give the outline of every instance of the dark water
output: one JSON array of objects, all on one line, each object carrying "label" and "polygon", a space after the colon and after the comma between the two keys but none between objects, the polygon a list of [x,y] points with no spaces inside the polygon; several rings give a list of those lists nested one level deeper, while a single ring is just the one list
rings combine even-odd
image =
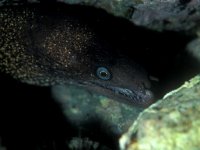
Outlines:
[{"label": "dark water", "polygon": [[118,137],[112,137],[115,135],[108,135],[108,132],[105,131],[98,120],[92,122],[84,125],[85,129],[75,126],[66,120],[67,119],[63,114],[58,104],[52,99],[49,87],[40,87],[24,84],[17,81],[3,74],[0,74],[0,89],[1,93],[0,106],[0,137],[2,141],[2,145],[6,147],[9,150],[18,150],[16,149],[25,150],[64,150],[68,149],[68,143],[73,137],[77,137],[81,139],[88,138],[92,141],[97,142],[101,145],[98,147],[109,147],[112,149],[117,149],[118,146],[117,141]]},{"label": "dark water", "polygon": [[51,98],[50,89],[48,88],[44,88],[26,85],[12,79],[8,77],[1,75],[0,84],[1,82],[0,89],[1,93],[0,106],[0,132],[3,140],[3,144],[9,149],[36,149],[37,147],[46,146],[44,149],[52,149],[52,145],[53,141],[57,143],[63,143],[63,137],[67,133],[68,128],[70,128],[66,123],[65,119],[64,119],[61,111]]}]

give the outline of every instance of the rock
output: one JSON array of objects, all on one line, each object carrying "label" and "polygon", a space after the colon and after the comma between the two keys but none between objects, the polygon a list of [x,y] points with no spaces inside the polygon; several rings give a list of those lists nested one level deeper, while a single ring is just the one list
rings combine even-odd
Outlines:
[{"label": "rock", "polygon": [[95,130],[99,129],[99,133],[101,129],[105,134],[112,136],[118,137],[128,129],[132,123],[137,117],[139,113],[144,109],[135,107],[129,105],[123,104],[117,101],[109,99],[105,97],[93,94],[83,89],[72,86],[65,86],[59,85],[61,86],[54,86],[52,89],[52,93],[55,100],[60,104],[64,114],[68,120],[72,124],[77,127],[84,130],[89,130],[92,132],[90,125],[97,124],[97,126],[92,128]]},{"label": "rock", "polygon": [[187,49],[190,54],[200,62],[200,38],[198,38],[192,41],[187,45]]},{"label": "rock", "polygon": [[[150,0],[152,1],[146,0],[90,0],[56,0],[59,2],[63,2],[69,4],[77,4],[91,6],[103,9],[112,14],[116,16],[119,16],[127,19],[133,23],[139,26],[143,26],[147,28],[159,31],[167,30],[178,31],[190,31],[194,28],[198,26],[200,19],[200,4],[198,0],[176,0],[170,1]],[[10,3],[15,4],[19,1],[20,2],[25,2],[21,0],[0,0],[0,6],[6,3]],[[39,0],[31,0],[26,1],[32,3],[39,2]],[[41,2],[46,0],[40,0]]]},{"label": "rock", "polygon": [[[88,5],[96,7],[101,8],[112,14],[116,16],[119,16],[127,19],[139,26],[143,26],[151,29],[160,31],[165,30],[171,30],[175,31],[188,30],[193,28],[198,25],[198,23],[200,19],[200,5],[199,1],[193,0],[187,1],[179,0],[169,1],[151,0],[153,1],[145,0],[131,0],[133,1],[127,0],[83,0],[64,0],[65,3],[74,4],[81,4]],[[62,1],[63,3],[63,0],[59,0]]]},{"label": "rock", "polygon": [[130,127],[128,132],[123,135],[120,139],[120,150],[159,150],[163,149],[168,150],[175,150],[173,149],[180,150],[191,149],[195,150],[199,149],[200,145],[200,141],[199,137],[200,133],[200,120],[199,116],[200,110],[200,76],[196,76],[195,78],[186,83],[178,89],[169,93],[161,100],[151,106],[140,114],[136,122]]},{"label": "rock", "polygon": [[80,150],[84,149],[89,150],[110,150],[112,149],[105,147],[107,146],[102,145],[101,146],[98,142],[90,140],[89,138],[83,138],[77,137],[73,137],[70,141],[68,145],[68,149],[71,150]]}]

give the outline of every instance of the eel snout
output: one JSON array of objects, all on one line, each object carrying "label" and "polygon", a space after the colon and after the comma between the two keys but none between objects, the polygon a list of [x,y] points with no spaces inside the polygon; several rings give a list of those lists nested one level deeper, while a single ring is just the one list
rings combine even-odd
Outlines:
[{"label": "eel snout", "polygon": [[134,90],[123,88],[116,87],[112,87],[112,89],[115,93],[117,95],[122,95],[119,97],[123,96],[125,100],[126,99],[128,103],[143,107],[146,107],[153,103],[154,99],[154,95],[152,91],[150,89],[136,90],[134,88]]}]

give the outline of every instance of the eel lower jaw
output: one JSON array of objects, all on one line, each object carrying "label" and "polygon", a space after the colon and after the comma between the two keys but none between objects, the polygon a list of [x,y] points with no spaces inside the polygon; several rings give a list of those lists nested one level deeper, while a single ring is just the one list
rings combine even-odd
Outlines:
[{"label": "eel lower jaw", "polygon": [[150,90],[146,89],[145,89],[142,91],[134,91],[129,89],[117,87],[110,87],[111,90],[115,92],[116,95],[122,95],[124,99],[127,99],[128,101],[128,103],[143,107],[146,107],[153,103],[153,97],[154,97],[152,92]]},{"label": "eel lower jaw", "polygon": [[[96,82],[80,82],[80,85],[86,87],[90,87],[89,89],[92,87],[96,87],[101,90],[102,88],[102,91],[108,91],[106,92],[111,94],[102,93],[104,94],[101,94],[110,97],[114,99],[120,99],[120,101],[123,101],[127,103],[141,107],[147,107],[151,104],[153,103],[154,96],[152,92],[148,89],[144,89],[139,91],[140,90],[132,90],[125,88],[118,87],[105,84],[103,84]],[[92,88],[92,89],[96,89],[94,88]],[[113,96],[108,96],[111,95]]]}]

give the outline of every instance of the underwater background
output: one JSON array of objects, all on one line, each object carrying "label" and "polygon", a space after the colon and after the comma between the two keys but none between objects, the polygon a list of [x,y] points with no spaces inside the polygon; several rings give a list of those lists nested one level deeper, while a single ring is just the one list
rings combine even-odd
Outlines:
[{"label": "underwater background", "polygon": [[[147,108],[143,108],[126,104],[103,96],[73,85],[58,85],[51,87],[44,87],[23,83],[2,72],[0,75],[0,89],[1,93],[0,104],[0,150],[31,149],[35,150],[94,149],[110,150],[121,149],[136,149],[140,150],[161,149],[199,149],[200,122],[198,116],[200,108],[199,98],[200,94],[199,63],[199,31],[198,24],[200,19],[197,12],[199,8],[193,7],[196,3],[193,0],[185,4],[179,1],[161,4],[156,1],[148,2],[133,1],[133,3],[124,0],[120,1],[98,1],[95,3],[92,1],[68,1],[69,4],[74,3],[82,5],[75,6],[67,5],[72,11],[81,12],[85,12],[85,15],[92,14],[90,18],[96,18],[95,26],[99,29],[99,33],[112,45],[119,48],[121,53],[137,62],[146,69],[152,80],[152,89],[158,102]],[[5,1],[1,1],[2,7],[5,5],[16,5],[27,3],[27,1]],[[96,5],[106,10],[110,13],[109,14],[103,10],[96,9]],[[174,18],[170,18],[169,12],[176,14]],[[111,13],[121,17],[114,17]],[[189,18],[183,19],[189,14]],[[42,3],[48,5],[44,0]],[[155,6],[159,6],[158,8],[154,10]],[[146,6],[151,6],[148,10]]]}]

